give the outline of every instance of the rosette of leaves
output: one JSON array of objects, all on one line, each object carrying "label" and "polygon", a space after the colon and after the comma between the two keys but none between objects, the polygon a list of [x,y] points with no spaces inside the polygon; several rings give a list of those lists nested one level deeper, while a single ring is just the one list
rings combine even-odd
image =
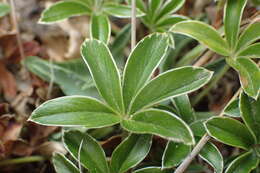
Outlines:
[{"label": "rosette of leaves", "polygon": [[226,117],[215,117],[208,120],[205,124],[208,134],[217,140],[228,145],[242,149],[244,152],[233,159],[229,164],[226,169],[225,173],[235,173],[239,172],[248,173],[250,172],[259,166],[260,152],[260,116],[259,118],[260,112],[260,99],[255,100],[244,93],[241,93],[239,101],[239,105],[241,117],[244,123],[242,123],[238,120]]},{"label": "rosette of leaves", "polygon": [[110,165],[106,161],[104,152],[97,142],[91,137],[87,135],[80,136],[77,132],[73,132],[65,133],[64,140],[67,147],[74,157],[79,160],[90,172],[99,172],[106,173],[110,171],[114,173],[122,173],[133,167],[143,160],[149,151],[151,143],[151,135],[157,135],[169,140],[190,145],[194,144],[195,142],[192,132],[188,125],[176,115],[168,111],[155,108],[153,106],[165,100],[194,91],[206,84],[212,76],[212,72],[200,67],[195,67],[187,66],[170,70],[163,73],[152,79],[151,78],[153,73],[163,59],[168,46],[168,37],[164,34],[153,34],[143,38],[131,53],[125,66],[122,78],[110,52],[107,46],[102,42],[95,39],[87,40],[83,43],[81,50],[82,56],[88,67],[100,96],[103,99],[99,100],[90,97],[78,96],[68,96],[55,99],[45,102],[32,113],[30,120],[39,124],[55,126],[83,126],[89,128],[98,128],[110,126],[118,124],[125,130],[131,133],[113,152]]},{"label": "rosette of leaves", "polygon": [[256,42],[260,37],[260,22],[256,20],[249,24],[244,30],[240,30],[240,25],[243,11],[246,5],[247,0],[227,0],[225,7],[224,18],[224,25],[225,37],[223,38],[219,32],[215,29],[209,25],[202,22],[193,20],[185,21],[178,23],[171,28],[171,32],[183,34],[191,37],[197,40],[202,44],[208,47],[212,51],[217,53],[222,56],[226,57],[226,62],[232,67],[239,73],[240,81],[242,87],[245,93],[257,100],[259,95],[260,85],[260,71],[259,67],[251,58],[260,58],[260,43]]},{"label": "rosette of leaves", "polygon": [[[122,18],[129,18],[131,15],[131,7],[120,3],[116,0],[63,0],[65,1],[60,1],[52,5],[44,10],[41,17],[39,22],[45,24],[49,24],[61,21],[70,17],[75,16],[85,15],[90,16],[90,34],[91,38],[95,38],[108,44],[111,32],[111,28],[109,20],[109,16],[112,16]],[[141,11],[137,10],[137,16],[139,17],[145,15]]]}]

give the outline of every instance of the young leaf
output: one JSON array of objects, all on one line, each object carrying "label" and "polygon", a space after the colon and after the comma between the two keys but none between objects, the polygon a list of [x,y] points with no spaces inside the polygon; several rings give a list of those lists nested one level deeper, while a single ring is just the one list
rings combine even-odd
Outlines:
[{"label": "young leaf", "polygon": [[186,145],[182,143],[177,143],[169,141],[167,144],[167,145],[163,154],[162,161],[162,167],[165,168],[169,168],[177,166],[180,162],[181,163],[190,152],[191,150],[191,146]]},{"label": "young leaf", "polygon": [[165,34],[153,34],[151,35],[146,37],[141,41],[138,44],[132,52],[127,62],[124,72],[123,83],[123,87],[124,99],[126,107],[129,105],[132,99],[151,77],[152,73],[156,69],[166,53],[168,46],[167,42],[167,38]]},{"label": "young leaf", "polygon": [[145,133],[157,135],[168,139],[174,141],[178,142],[182,142],[188,145],[190,145],[194,144],[194,141],[192,133],[190,129],[185,123],[185,122],[175,115],[169,112],[157,109],[150,109],[142,111],[141,111],[135,114],[128,120],[123,120],[121,124],[123,128],[131,132],[136,133],[147,134]]},{"label": "young leaf", "polygon": [[226,58],[227,63],[231,66],[237,71],[239,72],[240,82],[245,93],[254,98],[257,99],[258,95],[259,95],[260,85],[260,69],[255,62],[250,59],[244,58],[239,58],[235,59],[231,58]]},{"label": "young leaf", "polygon": [[45,24],[57,22],[68,18],[74,16],[89,14],[90,13],[90,9],[85,5],[84,4],[77,1],[61,1],[54,4],[50,7],[44,10],[39,21],[40,23],[44,23]]},{"label": "young leaf", "polygon": [[55,171],[58,173],[80,173],[77,167],[69,160],[63,155],[58,153],[55,153],[52,159],[52,161],[54,165]]},{"label": "young leaf", "polygon": [[242,15],[244,9],[247,2],[247,0],[227,0],[224,13],[224,23],[225,33],[226,39],[231,49],[234,49],[236,45],[238,37]]},{"label": "young leaf", "polygon": [[227,168],[225,172],[226,173],[249,173],[258,166],[259,162],[259,159],[251,152],[247,152],[234,159]]},{"label": "young leaf", "polygon": [[157,16],[157,21],[160,18],[165,15],[170,14],[175,12],[182,7],[185,2],[185,0],[168,0],[161,9],[158,15]]},{"label": "young leaf", "polygon": [[101,41],[107,44],[109,41],[110,36],[111,32],[110,23],[108,17],[108,16],[100,14],[99,15],[93,14],[91,17],[91,21],[90,30],[92,40],[93,38]]},{"label": "young leaf", "polygon": [[63,92],[67,95],[80,95],[91,96],[97,98],[99,98],[98,91],[97,93],[96,87],[86,66],[84,62],[81,58],[71,60],[63,62],[55,62],[51,63],[46,60],[42,59],[38,57],[28,57],[22,62],[29,71],[30,71],[44,80],[49,82],[52,81],[56,84],[58,84]]},{"label": "young leaf", "polygon": [[224,117],[216,117],[209,119],[205,124],[207,132],[214,138],[226,144],[248,150],[254,143],[254,139],[250,132],[245,125],[238,121],[230,118]]},{"label": "young leaf", "polygon": [[204,85],[211,79],[212,74],[213,73],[203,68],[197,67],[183,67],[177,68],[163,73],[145,85],[140,91],[134,99],[131,106],[131,113],[135,112],[145,107],[149,107],[155,104],[174,97],[192,92],[192,91],[196,90]]},{"label": "young leaf", "polygon": [[224,109],[224,114],[232,117],[240,117],[239,101],[239,99],[236,99],[234,100],[227,105]]},{"label": "young leaf", "polygon": [[202,149],[200,152],[199,156],[213,167],[215,171],[213,172],[218,173],[222,173],[223,171],[224,164],[223,162],[223,158],[220,152],[217,147],[213,144],[211,143],[207,143]]},{"label": "young leaf", "polygon": [[89,97],[79,96],[65,96],[67,97],[62,97],[48,101],[44,103],[36,109],[33,112],[30,120],[40,124],[46,125],[61,126],[80,126],[78,125],[84,126],[88,128],[97,128],[111,125],[116,124],[121,120],[119,116],[114,114],[111,109],[106,106],[97,100]]},{"label": "young leaf", "polygon": [[180,22],[173,26],[171,29],[172,32],[186,35],[191,37],[197,40],[206,46],[213,51],[214,51],[219,54],[224,56],[228,56],[230,52],[228,48],[228,44],[227,43],[215,29],[209,25],[206,24],[202,22],[197,21],[193,21],[189,20],[191,21],[186,21]]},{"label": "young leaf", "polygon": [[0,17],[2,17],[6,15],[10,12],[10,6],[8,4],[4,3],[1,3],[0,1]]},{"label": "young leaf", "polygon": [[131,134],[128,138],[123,141],[114,151],[112,155],[111,162],[111,168],[112,172],[121,173],[127,172],[127,170],[135,166],[139,163],[145,158],[149,151],[152,143],[152,136],[150,135],[143,135]]},{"label": "young leaf", "polygon": [[257,22],[250,24],[244,31],[241,35],[238,42],[237,47],[236,51],[237,50],[238,51],[254,42],[260,38],[260,22]]},{"label": "young leaf", "polygon": [[249,129],[256,138],[258,144],[259,143],[260,143],[260,105],[260,98],[259,98],[256,100],[254,100],[247,96],[246,94],[242,93],[240,97],[240,101],[239,105],[241,113],[243,120]]},{"label": "young leaf", "polygon": [[170,173],[170,171],[168,170],[162,170],[162,168],[158,167],[145,167],[147,168],[143,168],[135,171],[132,173]]},{"label": "young leaf", "polygon": [[239,57],[243,57],[256,58],[260,58],[260,43],[256,43],[254,44],[253,44],[247,47],[238,54]]},{"label": "young leaf", "polygon": [[[126,5],[110,3],[106,3],[108,4],[105,4],[103,8],[104,8],[104,12],[108,13],[110,15],[121,18],[130,18],[131,16],[131,7]],[[146,15],[138,9],[136,11],[136,16],[139,17]]]},{"label": "young leaf", "polygon": [[98,90],[100,94],[104,99],[112,108],[121,113],[124,112],[124,108],[123,101],[121,84],[120,75],[112,56],[107,46],[103,43],[97,40],[86,40],[83,44],[81,48],[81,52],[82,56],[86,63],[96,84]]},{"label": "young leaf", "polygon": [[109,168],[106,159],[105,154],[102,148],[94,138],[86,134],[84,134],[78,131],[69,131],[64,133],[63,139],[65,146],[73,157],[78,160],[79,150],[80,146],[82,141],[83,141],[80,152],[80,163],[92,173],[110,173]]},{"label": "young leaf", "polygon": [[187,94],[186,94],[179,96],[172,99],[172,101],[176,108],[178,112],[178,114],[181,118],[182,119],[187,123],[189,124],[190,123],[194,122],[195,118],[193,109],[190,103],[189,98]]}]

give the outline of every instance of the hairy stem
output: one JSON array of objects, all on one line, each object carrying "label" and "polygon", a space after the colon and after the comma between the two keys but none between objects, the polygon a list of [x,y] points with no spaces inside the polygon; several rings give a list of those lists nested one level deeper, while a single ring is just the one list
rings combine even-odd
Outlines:
[{"label": "hairy stem", "polygon": [[132,5],[131,3],[132,7],[131,20],[131,49],[133,50],[136,44],[136,0],[132,0]]}]

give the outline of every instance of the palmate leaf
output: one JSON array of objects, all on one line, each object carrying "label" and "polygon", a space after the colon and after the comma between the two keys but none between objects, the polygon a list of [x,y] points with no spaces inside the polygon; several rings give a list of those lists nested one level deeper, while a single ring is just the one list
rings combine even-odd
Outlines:
[{"label": "palmate leaf", "polygon": [[39,21],[39,23],[41,23],[45,24],[57,22],[68,18],[73,16],[77,16],[81,15],[90,14],[90,10],[89,7],[82,3],[78,1],[74,1],[70,0],[68,1],[64,1],[58,2],[54,4],[50,7],[44,10]]},{"label": "palmate leaf", "polygon": [[215,29],[209,25],[206,24],[202,22],[189,20],[190,21],[186,21],[180,22],[173,26],[173,27],[169,30],[175,33],[183,34],[191,37],[197,40],[204,45],[213,51],[219,54],[224,56],[228,56],[230,52],[228,48],[228,44],[227,43]]},{"label": "palmate leaf", "polygon": [[52,161],[54,165],[55,171],[58,173],[80,173],[77,167],[69,160],[63,155],[58,153],[55,153],[52,159]]},{"label": "palmate leaf", "polygon": [[110,173],[109,168],[106,159],[105,154],[102,148],[94,138],[86,134],[84,134],[78,131],[74,131],[72,130],[64,133],[63,138],[64,144],[66,148],[75,159],[78,159],[80,146],[81,146],[80,155],[80,163],[92,173]]},{"label": "palmate leaf", "polygon": [[95,40],[86,40],[83,44],[81,48],[81,53],[83,58],[87,65],[96,84],[96,86],[100,94],[107,103],[109,105],[116,111],[122,113],[124,113],[124,109],[122,91],[121,84],[120,75],[112,56],[108,48],[105,44],[100,41],[93,39]]},{"label": "palmate leaf", "polygon": [[256,139],[257,143],[260,143],[260,105],[260,98],[259,98],[256,100],[253,99],[246,95],[247,94],[242,93],[240,97],[239,108],[240,106],[241,115],[243,119],[243,120],[249,129],[252,133],[252,134]]},{"label": "palmate leaf", "polygon": [[231,49],[235,49],[236,44],[237,42],[240,26],[240,24],[242,16],[243,11],[247,2],[247,0],[227,0],[224,13],[224,23],[225,33],[226,39]]},{"label": "palmate leaf", "polygon": [[157,135],[176,142],[182,142],[188,145],[190,145],[194,144],[193,134],[188,126],[185,122],[175,115],[169,112],[157,109],[149,109],[147,110],[141,111],[133,115],[132,115],[131,119],[125,120],[124,119],[121,123],[122,127],[127,130],[134,133],[148,134],[152,134]]},{"label": "palmate leaf", "polygon": [[110,36],[111,32],[111,28],[109,20],[107,15],[101,14],[98,15],[94,14],[91,17],[91,19],[90,30],[92,40],[93,38],[101,41],[107,44],[109,41]]},{"label": "palmate leaf", "polygon": [[146,84],[140,91],[134,99],[131,105],[130,113],[133,113],[141,109],[148,107],[165,100],[181,95],[186,94],[198,89],[204,85],[210,80],[212,76],[212,72],[209,71],[203,68],[197,67],[180,67],[182,68],[177,68],[166,72],[161,74],[157,77]]},{"label": "palmate leaf", "polygon": [[135,166],[139,163],[145,158],[149,151],[152,143],[152,136],[150,135],[142,135],[132,134],[122,142],[114,151],[112,155],[111,162],[111,168],[112,172],[122,173],[127,172],[127,170]]},{"label": "palmate leaf", "polygon": [[30,120],[35,122],[39,124],[57,126],[84,126],[90,128],[96,128],[108,126],[119,123],[121,119],[119,116],[114,114],[111,109],[99,101],[95,99],[89,97],[79,96],[65,96],[67,97],[62,97],[48,101],[44,103],[36,109],[33,112],[30,118]]},{"label": "palmate leaf", "polygon": [[241,148],[247,150],[251,148],[251,147],[255,142],[254,138],[246,126],[237,120],[231,119],[233,118],[221,117],[215,117],[210,119],[205,123],[206,129],[209,135],[218,140],[228,145]]},{"label": "palmate leaf", "polygon": [[251,152],[247,152],[239,156],[231,162],[229,166],[227,168],[225,172],[226,173],[249,173],[257,167],[259,163],[259,159],[250,151]]},{"label": "palmate leaf", "polygon": [[231,66],[239,73],[240,81],[241,84],[243,89],[245,92],[247,94],[255,99],[257,99],[259,94],[260,86],[260,69],[255,62],[250,59],[244,58],[239,58],[235,59],[231,58],[226,58],[227,63]]},{"label": "palmate leaf", "polygon": [[125,105],[128,106],[130,103],[132,99],[143,86],[150,78],[152,74],[155,69],[159,64],[163,58],[166,53],[168,46],[167,36],[164,34],[153,34],[147,37],[146,37],[141,41],[138,44],[135,48],[130,55],[125,68],[124,70],[123,79],[123,89]]},{"label": "palmate leaf", "polygon": [[253,43],[260,38],[260,22],[257,22],[250,24],[243,32],[239,38],[238,43],[236,49],[238,51],[244,48],[252,43]]}]

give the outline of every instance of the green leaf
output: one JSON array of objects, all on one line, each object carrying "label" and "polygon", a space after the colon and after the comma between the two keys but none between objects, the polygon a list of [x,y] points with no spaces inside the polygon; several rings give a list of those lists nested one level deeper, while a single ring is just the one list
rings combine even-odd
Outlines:
[{"label": "green leaf", "polygon": [[0,1],[0,17],[2,17],[6,15],[10,12],[11,9],[9,5],[5,3],[1,3]]},{"label": "green leaf", "polygon": [[225,117],[215,117],[210,119],[205,123],[207,131],[212,137],[228,145],[241,148],[246,150],[250,148],[254,143],[254,139],[250,132],[245,125],[238,121],[231,118]]},{"label": "green leaf", "polygon": [[161,9],[157,16],[157,20],[163,16],[167,15],[168,14],[174,13],[175,12],[182,7],[185,2],[185,0],[168,0]]},{"label": "green leaf", "polygon": [[255,62],[250,59],[244,58],[239,58],[235,59],[231,58],[226,58],[227,63],[231,66],[239,73],[240,81],[240,82],[245,93],[254,98],[257,99],[258,95],[259,95],[260,85],[260,69]]},{"label": "green leaf", "polygon": [[226,39],[229,45],[232,50],[235,48],[237,43],[240,26],[241,18],[242,18],[242,14],[247,2],[247,0],[227,0],[224,13],[224,23],[225,33]]},{"label": "green leaf", "polygon": [[249,173],[258,166],[259,162],[259,161],[255,155],[251,152],[247,152],[234,159],[227,168],[225,172],[226,173]]},{"label": "green leaf", "polygon": [[125,68],[124,70],[123,81],[123,87],[124,99],[126,107],[129,105],[132,99],[138,92],[147,82],[151,77],[154,70],[156,69],[163,58],[165,56],[168,45],[167,38],[165,34],[153,34],[151,35],[146,37],[141,41],[138,44],[135,48],[130,55]]},{"label": "green leaf", "polygon": [[[146,5],[144,1],[142,0],[136,0],[136,7],[142,11],[143,12],[147,11]],[[131,0],[125,0],[129,3],[128,4],[132,5],[131,4],[132,1]]]},{"label": "green leaf", "polygon": [[227,43],[217,31],[212,27],[211,26],[204,23],[203,22],[195,21],[189,20],[191,21],[186,21],[180,22],[173,26],[171,29],[172,32],[181,34],[189,36],[197,40],[202,44],[206,46],[213,51],[219,54],[224,56],[228,56],[230,52],[228,48],[228,44]]},{"label": "green leaf", "polygon": [[177,15],[170,15],[172,16],[167,16],[163,18],[162,18],[156,23],[156,27],[159,28],[161,27],[165,29],[169,29],[172,26],[180,22],[188,20],[190,18],[185,17],[187,16]]},{"label": "green leaf", "polygon": [[256,100],[254,100],[246,95],[247,94],[242,93],[240,97],[239,108],[240,106],[241,115],[243,119],[243,120],[250,131],[252,132],[253,136],[255,136],[257,143],[260,143],[260,105],[260,98],[259,98]]},{"label": "green leaf", "polygon": [[[130,18],[131,16],[131,6],[120,4],[110,3],[106,3],[108,4],[105,4],[103,8],[104,8],[104,11],[110,15],[121,18]],[[138,9],[136,9],[136,16],[139,17],[146,15]]]},{"label": "green leaf", "polygon": [[189,124],[190,123],[194,122],[195,118],[194,113],[194,111],[190,103],[189,98],[187,94],[185,94],[180,96],[179,96],[172,99],[173,103],[175,106],[178,112],[178,114],[181,118],[183,120],[187,123]]},{"label": "green leaf", "polygon": [[193,132],[195,136],[202,137],[206,132],[204,124],[205,121],[214,116],[217,116],[210,112],[195,112],[195,121],[190,124],[189,125]]},{"label": "green leaf", "polygon": [[169,141],[167,144],[167,145],[163,154],[162,163],[163,170],[165,168],[169,168],[174,167],[181,163],[186,157],[190,152],[191,150],[191,146],[186,145],[182,143],[177,143]]},{"label": "green leaf", "polygon": [[260,43],[257,43],[253,44],[247,47],[241,51],[238,55],[239,57],[243,57],[256,58],[260,58]]},{"label": "green leaf", "polygon": [[83,44],[81,48],[81,52],[82,56],[86,63],[96,84],[96,86],[100,94],[108,104],[109,105],[116,111],[122,113],[124,112],[124,108],[123,101],[121,84],[120,75],[112,56],[107,46],[103,43],[97,40],[86,40]]},{"label": "green leaf", "polygon": [[48,101],[44,103],[36,109],[33,112],[30,118],[30,120],[35,122],[39,124],[47,125],[60,126],[80,126],[78,125],[84,126],[88,128],[96,128],[108,126],[116,124],[120,121],[120,117],[112,112],[111,109],[97,100],[89,97],[81,96],[65,96],[67,97],[62,97]]},{"label": "green leaf", "polygon": [[81,58],[70,60],[63,62],[54,62],[52,63],[46,60],[42,59],[38,57],[28,57],[22,62],[29,71],[30,71],[44,80],[49,82],[52,81],[56,84],[60,85],[59,86],[66,95],[80,95],[91,96],[96,98],[100,97],[99,96],[94,83],[88,70],[85,65],[84,61]]},{"label": "green leaf", "polygon": [[107,44],[109,41],[110,36],[111,32],[110,22],[109,21],[108,16],[100,14],[100,15],[93,14],[91,17],[91,21],[90,28],[91,37],[93,40],[93,38],[101,41]]},{"label": "green leaf", "polygon": [[125,65],[125,61],[123,56],[124,52],[123,51],[127,46],[127,45],[129,42],[131,35],[131,25],[129,24],[122,29],[120,31],[116,36],[113,42],[109,47],[117,64],[117,66],[123,69],[124,65]]},{"label": "green leaf", "polygon": [[223,162],[223,158],[220,152],[216,146],[214,144],[210,143],[206,143],[206,144],[202,149],[199,154],[199,156],[213,167],[215,171],[213,172],[218,173],[222,173],[223,171],[224,164]]},{"label": "green leaf", "polygon": [[61,1],[54,4],[50,7],[44,10],[39,21],[41,23],[45,24],[57,22],[68,18],[74,16],[85,15],[90,13],[90,9],[85,5],[84,4],[77,1]]},{"label": "green leaf", "polygon": [[242,116],[240,114],[239,103],[239,99],[236,99],[234,100],[227,105],[224,109],[224,114],[232,117],[238,117]]},{"label": "green leaf", "polygon": [[69,160],[63,155],[58,153],[55,153],[52,159],[52,161],[54,165],[55,171],[58,173],[80,173],[77,167]]},{"label": "green leaf", "polygon": [[131,113],[135,112],[146,107],[149,107],[155,104],[174,97],[185,94],[189,93],[198,89],[207,83],[211,78],[212,74],[213,73],[203,68],[197,67],[180,67],[182,68],[177,68],[166,72],[159,75],[159,76],[152,80],[143,87],[134,99],[131,106]]},{"label": "green leaf", "polygon": [[256,22],[251,24],[243,31],[243,32],[240,37],[237,45],[237,49],[236,50],[238,51],[254,42],[260,38],[260,22]]},{"label": "green leaf", "polygon": [[142,135],[132,134],[119,145],[114,151],[112,155],[111,162],[111,168],[112,172],[121,173],[127,172],[127,170],[135,166],[139,163],[145,158],[149,151],[152,143],[152,136],[150,135]]},{"label": "green leaf", "polygon": [[79,149],[82,141],[82,144],[80,152],[80,163],[92,173],[110,173],[109,168],[106,159],[105,154],[102,148],[95,139],[87,134],[84,134],[78,131],[68,131],[64,133],[63,140],[66,148],[75,159],[78,159],[79,153]]},{"label": "green leaf", "polygon": [[162,168],[158,167],[145,167],[147,168],[143,168],[135,171],[132,173],[170,173],[170,171],[168,170],[162,170]]},{"label": "green leaf", "polygon": [[142,111],[141,111],[135,114],[128,120],[123,120],[121,124],[123,128],[124,128],[129,131],[134,133],[147,134],[145,133],[157,135],[168,139],[174,141],[178,142],[182,142],[188,145],[190,145],[194,144],[194,141],[192,133],[190,129],[186,124],[185,122],[175,115],[169,112],[157,109],[150,109]]}]

